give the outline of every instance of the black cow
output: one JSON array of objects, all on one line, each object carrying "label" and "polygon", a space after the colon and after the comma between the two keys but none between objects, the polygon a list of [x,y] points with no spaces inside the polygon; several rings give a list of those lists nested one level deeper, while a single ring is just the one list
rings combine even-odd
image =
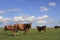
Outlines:
[{"label": "black cow", "polygon": [[36,26],[37,29],[40,33],[42,29],[43,30],[44,30],[45,33],[46,31],[46,26]]},{"label": "black cow", "polygon": [[55,28],[60,28],[60,26],[55,26]]}]

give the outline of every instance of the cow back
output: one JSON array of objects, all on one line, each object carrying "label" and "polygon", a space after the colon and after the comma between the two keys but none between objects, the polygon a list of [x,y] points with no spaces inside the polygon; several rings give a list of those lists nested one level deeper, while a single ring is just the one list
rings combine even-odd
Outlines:
[{"label": "cow back", "polygon": [[4,28],[4,30],[13,30],[14,28],[14,27],[10,25],[6,25]]}]

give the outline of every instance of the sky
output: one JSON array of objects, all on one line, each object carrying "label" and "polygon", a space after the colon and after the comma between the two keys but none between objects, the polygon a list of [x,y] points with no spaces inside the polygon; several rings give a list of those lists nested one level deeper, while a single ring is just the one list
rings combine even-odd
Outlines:
[{"label": "sky", "polygon": [[0,0],[0,27],[4,27],[4,25],[10,25],[16,23],[25,23],[32,22],[32,27],[40,26],[47,25],[48,27],[52,27],[56,25],[60,25],[60,0]]}]

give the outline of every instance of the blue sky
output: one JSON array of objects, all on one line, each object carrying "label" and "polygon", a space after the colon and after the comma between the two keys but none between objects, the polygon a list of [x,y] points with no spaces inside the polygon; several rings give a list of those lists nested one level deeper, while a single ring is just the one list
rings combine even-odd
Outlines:
[{"label": "blue sky", "polygon": [[[36,22],[36,20],[40,20],[40,21],[38,21],[39,23],[38,23],[39,25],[44,25],[41,22],[45,22],[45,21],[48,22],[47,24],[45,23],[46,25],[60,25],[60,18],[59,17],[60,17],[60,0],[0,0],[0,25],[1,25],[5,23],[5,21],[2,21],[2,20],[7,20],[8,21],[9,20],[9,21],[12,22],[10,21],[11,19],[14,20],[14,17],[16,19],[16,16],[18,20],[21,20],[19,19],[21,16],[26,16],[26,15],[30,17],[33,16],[33,18],[35,18],[34,20],[35,20],[35,22],[33,22],[34,25],[36,24],[35,22]],[[56,22],[56,24],[51,24],[51,23],[55,23]],[[47,19],[44,19],[44,17]],[[41,21],[41,20],[43,20]],[[47,17],[47,18],[46,17]],[[25,18],[24,18],[25,19]],[[39,19],[40,18],[40,19]]]}]

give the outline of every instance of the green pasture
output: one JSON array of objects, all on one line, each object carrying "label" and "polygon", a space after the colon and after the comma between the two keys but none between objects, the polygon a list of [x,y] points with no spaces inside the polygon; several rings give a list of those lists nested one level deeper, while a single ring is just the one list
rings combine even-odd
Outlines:
[{"label": "green pasture", "polygon": [[31,28],[27,34],[25,35],[24,36],[22,31],[17,32],[20,34],[17,36],[12,36],[13,33],[9,31],[8,32],[4,32],[3,28],[0,28],[0,40],[60,40],[60,29],[51,29],[50,31],[48,28],[46,32],[43,31],[39,32],[35,29],[37,28]]}]

